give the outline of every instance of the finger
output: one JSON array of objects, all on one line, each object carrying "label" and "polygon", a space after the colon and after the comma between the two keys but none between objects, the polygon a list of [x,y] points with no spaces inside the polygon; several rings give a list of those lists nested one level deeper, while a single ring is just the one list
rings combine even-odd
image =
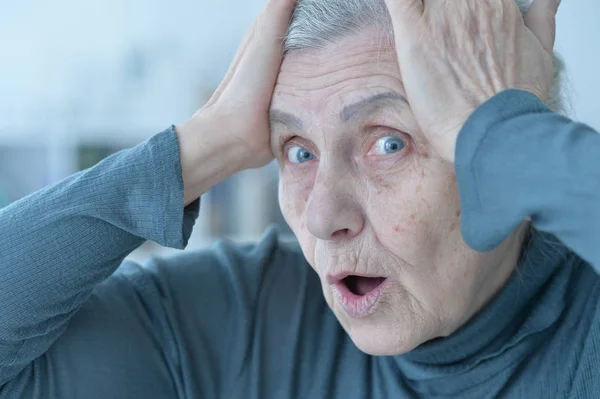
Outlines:
[{"label": "finger", "polygon": [[417,21],[422,17],[424,10],[424,4],[423,0],[385,0],[385,2],[391,17],[394,31],[396,36],[400,37],[411,30],[415,23]]},{"label": "finger", "polygon": [[535,0],[527,12],[524,17],[525,24],[538,39],[546,51],[552,54],[554,46],[556,33],[556,14],[561,0]]},{"label": "finger", "polygon": [[261,95],[256,91],[272,90],[276,80],[283,56],[283,41],[297,0],[270,0],[266,7],[258,18],[248,34],[248,39],[244,50],[240,57],[232,78],[241,83],[239,88],[247,93],[244,95]]},{"label": "finger", "polygon": [[228,85],[235,73],[242,57],[245,52],[249,40],[249,36],[247,33],[240,45],[228,70],[225,76],[212,95],[205,105],[206,107],[210,106],[216,102],[219,98],[222,93]]},{"label": "finger", "polygon": [[228,85],[238,68],[240,61],[243,57],[246,51],[248,44],[253,37],[259,18],[257,18],[253,23],[249,30],[245,34],[236,52],[228,70],[226,74],[206,105],[208,106],[217,101],[219,97]]},{"label": "finger", "polygon": [[287,27],[297,0],[270,0],[266,7],[255,21],[243,39],[225,76],[205,106],[209,106],[215,103],[228,86],[233,77],[240,74],[239,67],[241,60],[247,58],[245,56],[248,50],[249,45],[253,42],[260,41],[260,37],[257,38],[257,33],[263,24],[265,19],[268,21],[273,19],[273,13],[277,19],[277,13],[283,12],[283,27],[280,26],[278,32],[284,31],[278,36],[283,37]]}]

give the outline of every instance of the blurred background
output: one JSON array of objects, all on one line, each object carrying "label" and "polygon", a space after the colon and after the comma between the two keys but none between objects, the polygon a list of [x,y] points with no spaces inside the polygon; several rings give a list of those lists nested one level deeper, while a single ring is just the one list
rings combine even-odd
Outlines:
[{"label": "blurred background", "polygon": [[[267,0],[106,0],[99,2],[68,0],[45,0],[16,1],[0,0],[0,208],[24,196],[73,173],[91,166],[112,153],[135,145],[170,126],[185,121],[208,99],[224,75],[243,35]],[[268,225],[278,223],[287,238],[293,239],[281,216],[277,202],[277,166],[272,164],[262,169],[243,172],[220,184],[203,197],[200,217],[189,245],[191,249],[202,248],[221,236],[243,241],[257,240]],[[600,40],[600,0],[563,0],[558,17],[557,50],[566,61],[568,78],[566,92],[574,118],[600,129],[600,50],[597,44]],[[163,256],[175,252],[148,242],[130,256],[141,263],[150,255]]]}]

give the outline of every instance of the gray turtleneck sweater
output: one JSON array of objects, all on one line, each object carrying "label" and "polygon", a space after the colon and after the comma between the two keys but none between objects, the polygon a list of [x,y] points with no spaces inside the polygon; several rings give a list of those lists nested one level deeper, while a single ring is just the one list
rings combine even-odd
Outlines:
[{"label": "gray turtleneck sweater", "polygon": [[280,243],[276,230],[269,230],[258,244],[242,246],[223,241],[206,250],[163,260],[156,258],[143,267],[122,260],[145,240],[183,249],[198,213],[198,201],[183,209],[183,187],[177,138],[171,128],[134,148],[119,153],[93,167],[0,210],[0,399],[23,399],[328,398],[564,398],[600,398],[600,317],[598,313],[600,253],[600,136],[590,128],[550,112],[533,94],[509,89],[485,103],[471,116],[459,135],[456,154],[456,170],[462,205],[462,232],[467,243],[477,250],[492,250],[528,215],[536,228],[517,270],[500,293],[462,328],[447,338],[433,340],[402,356],[375,357],[364,354],[355,347],[324,302],[319,281],[296,246]]}]

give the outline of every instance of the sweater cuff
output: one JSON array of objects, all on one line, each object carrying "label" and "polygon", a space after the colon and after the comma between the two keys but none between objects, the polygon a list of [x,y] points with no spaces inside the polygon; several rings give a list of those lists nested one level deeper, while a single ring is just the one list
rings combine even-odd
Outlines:
[{"label": "sweater cuff", "polygon": [[187,245],[192,232],[195,221],[199,214],[200,198],[184,208],[184,188],[180,157],[179,143],[175,131],[175,127],[171,126],[170,128],[152,137],[147,143],[153,158],[154,170],[154,180],[156,197],[153,206],[155,237],[161,237],[157,244],[178,249],[184,249]]},{"label": "sweater cuff", "polygon": [[461,232],[466,243],[476,251],[484,252],[491,251],[499,245],[529,216],[527,208],[517,203],[514,183],[515,177],[529,164],[528,155],[536,149],[524,149],[522,136],[527,134],[526,127],[514,122],[519,116],[552,112],[537,96],[522,90],[510,89],[496,95],[477,108],[468,119],[458,135],[455,156],[455,168],[462,210],[461,225]]}]

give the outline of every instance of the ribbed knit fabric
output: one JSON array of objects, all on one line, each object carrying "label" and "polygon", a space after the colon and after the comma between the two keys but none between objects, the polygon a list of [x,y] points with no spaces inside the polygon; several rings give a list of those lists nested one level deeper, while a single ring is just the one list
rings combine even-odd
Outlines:
[{"label": "ribbed knit fabric", "polygon": [[511,89],[485,102],[468,120],[457,142],[456,167],[462,207],[462,231],[467,243],[479,250],[493,249],[528,215],[536,228],[520,264],[502,291],[461,329],[449,337],[431,341],[402,356],[372,357],[357,350],[324,302],[318,277],[309,267],[297,245],[280,243],[276,229],[270,229],[257,245],[243,245],[221,241],[205,251],[185,253],[170,259],[154,259],[144,266],[122,262],[125,256],[147,239],[175,248],[184,248],[198,213],[199,201],[183,209],[183,188],[177,138],[171,128],[134,148],[112,156],[96,166],[0,210],[0,399],[25,399],[326,398],[589,398],[600,398],[600,318],[598,314],[600,250],[600,136],[590,128],[552,113],[534,95]]}]

